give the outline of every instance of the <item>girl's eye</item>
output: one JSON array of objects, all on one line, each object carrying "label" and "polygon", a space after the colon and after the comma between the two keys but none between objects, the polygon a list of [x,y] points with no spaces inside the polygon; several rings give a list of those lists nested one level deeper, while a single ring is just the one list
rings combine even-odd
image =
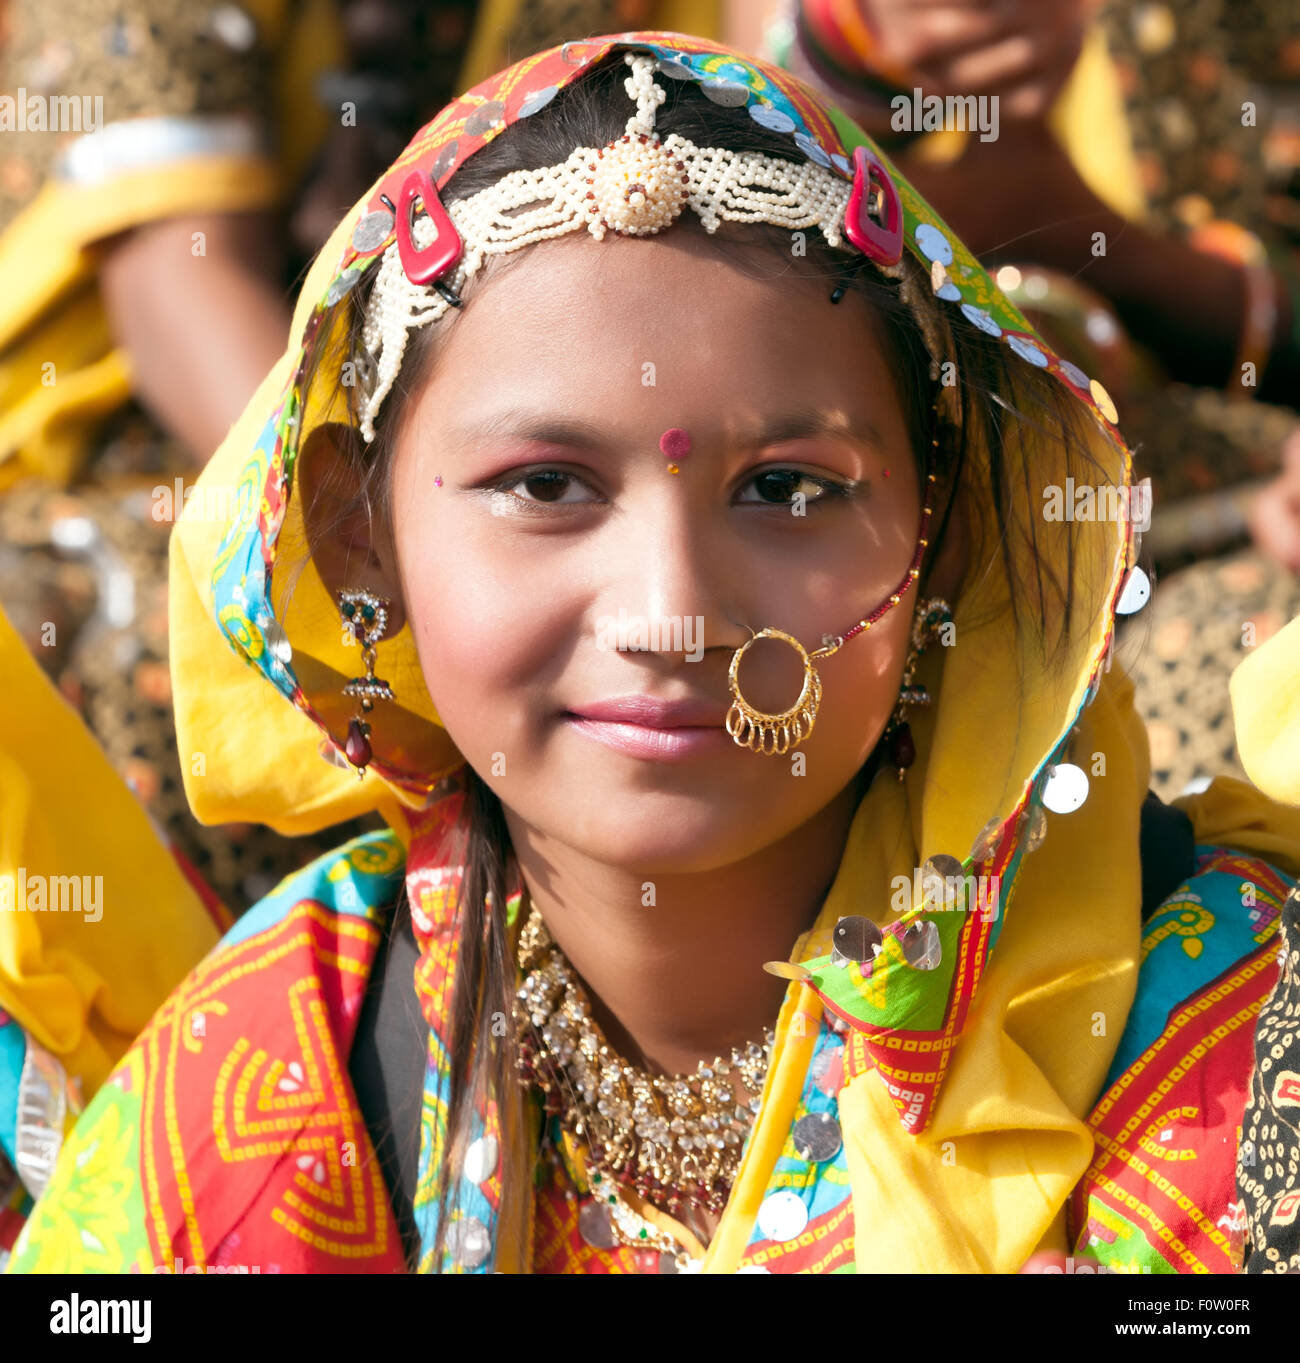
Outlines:
[{"label": "girl's eye", "polygon": [[764,470],[752,478],[749,485],[759,490],[760,496],[756,499],[739,499],[750,504],[757,502],[771,506],[788,507],[796,494],[802,493],[806,502],[817,502],[850,495],[851,490],[833,481],[786,468],[772,468]]},{"label": "girl's eye", "polygon": [[[738,497],[741,504],[788,508],[796,494],[803,494],[807,504],[851,496],[855,485],[844,486],[837,482],[791,469],[777,467],[766,469],[753,476],[746,486],[758,490],[758,497]],[[510,474],[489,487],[494,494],[508,496],[525,507],[587,504],[597,499],[581,495],[583,489],[591,490],[577,475],[560,469],[542,469],[519,475]]]},{"label": "girl's eye", "polygon": [[[526,505],[549,504],[577,504],[590,499],[565,496],[569,490],[584,486],[575,475],[561,470],[541,470],[528,473],[520,477],[510,476],[493,485],[492,491],[512,496]],[[517,492],[521,488],[526,489],[526,495]]]}]

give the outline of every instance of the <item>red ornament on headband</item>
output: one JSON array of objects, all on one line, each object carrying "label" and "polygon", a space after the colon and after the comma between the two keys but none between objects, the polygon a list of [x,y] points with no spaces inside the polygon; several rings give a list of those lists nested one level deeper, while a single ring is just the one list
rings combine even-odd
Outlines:
[{"label": "red ornament on headband", "polygon": [[[854,149],[853,157],[855,169],[853,186],[845,214],[845,231],[848,239],[876,263],[892,265],[900,261],[903,250],[903,216],[901,202],[892,178],[878,157],[863,144]],[[871,209],[878,207],[884,225],[874,220]]]},{"label": "red ornament on headband", "polygon": [[[426,284],[446,273],[463,253],[463,243],[459,233],[443,206],[430,176],[423,170],[415,169],[410,172],[402,186],[396,208],[396,234],[401,262],[406,275],[413,284]],[[425,248],[416,247],[412,234],[414,206],[417,199],[421,201],[437,235]]]}]

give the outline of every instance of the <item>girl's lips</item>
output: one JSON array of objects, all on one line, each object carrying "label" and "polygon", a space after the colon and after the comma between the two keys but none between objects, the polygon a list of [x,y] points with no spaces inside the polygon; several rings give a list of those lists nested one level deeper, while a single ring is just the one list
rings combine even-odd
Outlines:
[{"label": "girl's lips", "polygon": [[722,725],[710,726],[655,727],[623,721],[601,720],[566,712],[562,718],[577,731],[594,740],[625,754],[646,760],[666,762],[686,761],[722,753],[731,741]]}]

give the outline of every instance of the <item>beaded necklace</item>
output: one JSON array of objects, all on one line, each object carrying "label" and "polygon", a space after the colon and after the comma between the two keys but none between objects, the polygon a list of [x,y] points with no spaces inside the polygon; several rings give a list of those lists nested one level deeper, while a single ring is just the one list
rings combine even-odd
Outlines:
[{"label": "beaded necklace", "polygon": [[763,1042],[733,1048],[729,1057],[699,1064],[694,1074],[663,1076],[628,1063],[610,1048],[591,1013],[589,998],[533,906],[520,932],[517,956],[522,977],[514,1007],[521,1081],[541,1091],[546,1113],[559,1116],[561,1128],[584,1151],[593,1195],[609,1209],[608,1223],[619,1243],[677,1253],[677,1243],[636,1213],[619,1194],[623,1187],[675,1214],[685,1202],[715,1213],[722,1210],[739,1166],[745,1138],[759,1107],[775,1035],[769,1030]]}]

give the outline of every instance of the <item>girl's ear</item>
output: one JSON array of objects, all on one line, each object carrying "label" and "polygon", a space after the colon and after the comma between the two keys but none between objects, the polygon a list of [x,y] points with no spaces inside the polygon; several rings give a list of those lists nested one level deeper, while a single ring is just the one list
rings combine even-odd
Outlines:
[{"label": "girl's ear", "polygon": [[311,432],[300,448],[297,461],[297,484],[311,557],[325,586],[332,596],[346,589],[370,591],[390,602],[388,637],[400,631],[405,622],[404,604],[395,555],[384,512],[376,503],[377,474],[359,465],[347,452],[358,436],[350,427],[325,422]]}]

